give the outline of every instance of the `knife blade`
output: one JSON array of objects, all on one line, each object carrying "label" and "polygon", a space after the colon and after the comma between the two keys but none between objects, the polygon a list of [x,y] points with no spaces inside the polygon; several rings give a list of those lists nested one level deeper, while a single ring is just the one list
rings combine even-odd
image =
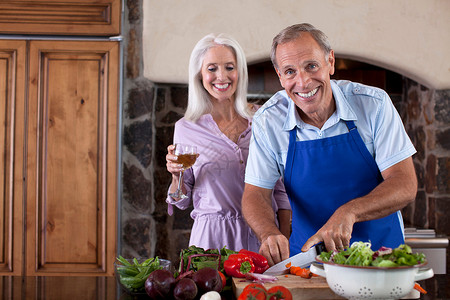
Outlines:
[{"label": "knife blade", "polygon": [[316,256],[322,252],[326,251],[325,244],[321,242],[312,247],[306,252],[302,252],[293,256],[274,265],[268,269],[262,274],[267,275],[271,275],[273,276],[278,275],[285,274],[289,273],[289,268],[286,267],[287,264],[291,263],[291,265],[303,268],[307,267],[315,260]]}]

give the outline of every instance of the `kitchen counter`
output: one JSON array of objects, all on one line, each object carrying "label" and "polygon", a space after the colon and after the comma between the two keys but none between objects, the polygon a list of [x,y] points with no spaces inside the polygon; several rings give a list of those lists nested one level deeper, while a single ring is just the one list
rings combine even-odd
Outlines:
[{"label": "kitchen counter", "polygon": [[[25,300],[92,300],[98,299],[107,300],[120,300],[147,299],[147,297],[133,297],[127,294],[118,286],[114,277],[55,277],[50,276],[38,277],[0,276],[0,299]],[[421,295],[420,299],[450,299],[450,274],[437,274],[432,278],[418,282],[429,292],[425,295]],[[234,299],[230,293],[225,299]]]}]

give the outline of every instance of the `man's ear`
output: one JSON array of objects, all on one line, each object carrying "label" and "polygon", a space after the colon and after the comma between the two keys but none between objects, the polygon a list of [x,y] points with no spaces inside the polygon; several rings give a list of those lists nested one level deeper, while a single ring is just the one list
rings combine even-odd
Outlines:
[{"label": "man's ear", "polygon": [[335,51],[331,50],[328,56],[328,62],[330,65],[330,73],[329,71],[330,76],[334,74],[335,70],[335,59],[334,52]]},{"label": "man's ear", "polygon": [[281,78],[281,74],[278,69],[277,67],[274,67],[280,82],[281,86],[284,88],[283,82]]}]

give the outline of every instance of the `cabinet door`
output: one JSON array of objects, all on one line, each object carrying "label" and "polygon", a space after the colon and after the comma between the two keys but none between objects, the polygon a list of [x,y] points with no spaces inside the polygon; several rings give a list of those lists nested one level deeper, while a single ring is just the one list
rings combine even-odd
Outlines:
[{"label": "cabinet door", "polygon": [[21,275],[22,270],[23,252],[23,169],[24,117],[25,82],[25,61],[26,43],[22,41],[12,41],[0,40],[0,165],[0,275]]},{"label": "cabinet door", "polygon": [[121,0],[98,0],[94,1],[90,0],[0,0],[0,33],[12,34],[80,35],[103,36],[112,36],[120,34],[121,11],[122,7]]},{"label": "cabinet door", "polygon": [[27,125],[26,242],[26,275],[113,275],[113,264],[116,252],[117,214],[117,185],[118,147],[117,143],[119,95],[119,42],[67,41],[31,41],[29,53],[29,93],[27,115]]}]

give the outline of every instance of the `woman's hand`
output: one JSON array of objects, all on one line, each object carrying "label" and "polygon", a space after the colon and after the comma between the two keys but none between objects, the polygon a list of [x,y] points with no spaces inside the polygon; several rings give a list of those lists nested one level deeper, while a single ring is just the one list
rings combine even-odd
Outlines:
[{"label": "woman's hand", "polygon": [[175,145],[170,145],[167,147],[168,153],[166,156],[166,163],[167,171],[171,173],[173,177],[179,178],[180,173],[182,170],[183,165],[178,163],[177,162],[177,157],[174,153],[175,147]]},{"label": "woman's hand", "polygon": [[[177,162],[177,157],[174,153],[175,149],[175,145],[170,145],[167,147],[168,153],[166,156],[166,165],[167,169],[172,175],[172,180],[171,185],[169,189],[169,194],[171,194],[175,192],[179,183],[180,175],[183,165],[178,163]],[[186,190],[184,186],[183,182],[181,182],[181,188],[184,194],[186,193]],[[179,200],[178,198],[174,198],[175,200]]]}]

